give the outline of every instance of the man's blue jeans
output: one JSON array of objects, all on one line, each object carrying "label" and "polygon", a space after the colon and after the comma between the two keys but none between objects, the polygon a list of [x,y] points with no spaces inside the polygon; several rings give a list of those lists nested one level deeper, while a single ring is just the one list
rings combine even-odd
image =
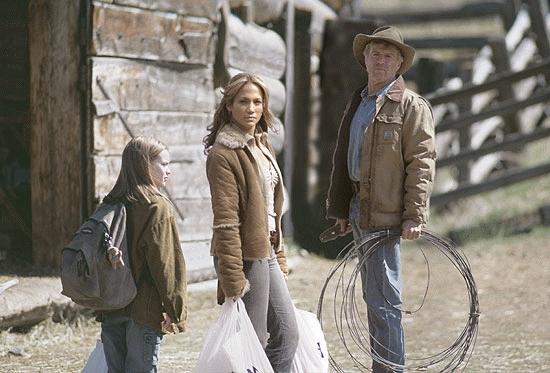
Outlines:
[{"label": "man's blue jeans", "polygon": [[102,323],[101,338],[103,345],[109,373],[154,373],[158,372],[159,353],[162,336],[160,332],[149,327],[138,323],[126,316],[120,315],[105,314]]},{"label": "man's blue jeans", "polygon": [[[363,298],[367,306],[367,316],[370,336],[371,350],[373,354],[396,364],[405,365],[404,336],[401,320],[401,305],[400,238],[392,238],[390,239],[382,239],[361,268],[361,274],[363,294]],[[359,199],[356,193],[350,204],[350,222],[352,226],[355,243],[359,244],[362,238],[373,232],[368,230],[361,229],[359,225],[360,209]],[[374,361],[372,367],[374,373],[383,372],[392,372],[392,370]],[[360,260],[370,247],[365,245],[360,248],[358,253]]]}]

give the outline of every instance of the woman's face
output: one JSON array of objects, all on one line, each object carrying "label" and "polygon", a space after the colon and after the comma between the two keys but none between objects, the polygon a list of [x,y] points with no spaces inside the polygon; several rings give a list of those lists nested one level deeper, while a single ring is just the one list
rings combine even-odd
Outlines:
[{"label": "woman's face", "polygon": [[252,83],[246,83],[239,91],[231,104],[227,106],[227,110],[229,111],[234,122],[244,131],[252,135],[254,134],[257,124],[261,118],[263,113],[263,97],[261,89],[256,85]]},{"label": "woman's face", "polygon": [[151,168],[150,170],[154,185],[158,188],[164,187],[171,172],[169,168],[170,160],[169,152],[165,149],[155,158],[151,162]]}]

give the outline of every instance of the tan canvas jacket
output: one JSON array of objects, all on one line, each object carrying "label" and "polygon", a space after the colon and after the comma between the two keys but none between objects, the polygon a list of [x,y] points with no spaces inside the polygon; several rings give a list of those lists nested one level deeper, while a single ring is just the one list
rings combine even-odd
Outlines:
[{"label": "tan canvas jacket", "polygon": [[[218,301],[222,303],[225,297],[231,297],[240,295],[245,286],[246,280],[243,270],[243,259],[268,258],[271,253],[266,208],[257,167],[252,154],[247,144],[244,133],[230,124],[226,124],[220,131],[213,146],[208,153],[206,170],[210,188],[213,213],[213,235],[211,245],[211,255],[218,256],[219,271],[218,282],[219,286]],[[275,188],[274,199],[277,231],[281,237],[281,218],[284,200],[282,178],[274,157],[272,149],[267,140],[267,133],[262,132],[257,134],[258,139],[272,152],[268,155],[279,174],[279,182]],[[275,249],[280,267],[284,274],[288,271],[281,238]]]},{"label": "tan canvas jacket", "polygon": [[180,332],[185,330],[187,315],[187,295],[186,268],[171,202],[162,196],[153,196],[151,203],[143,202],[127,205],[127,230],[130,253],[131,267],[137,286],[137,296],[126,308],[124,312],[137,321],[160,331],[164,312],[168,314]]},{"label": "tan canvas jacket", "polygon": [[[365,132],[360,163],[360,226],[364,229],[395,228],[401,226],[402,222],[409,219],[422,224],[427,223],[429,214],[429,199],[431,194],[435,172],[435,138],[433,117],[430,106],[424,98],[406,88],[401,75],[385,96],[377,98],[375,116]],[[360,88],[353,94],[346,108],[339,129],[337,143],[333,158],[333,167],[327,201],[327,218],[348,218],[350,201],[353,195],[353,189],[348,172],[347,157],[351,120],[361,100]]]}]

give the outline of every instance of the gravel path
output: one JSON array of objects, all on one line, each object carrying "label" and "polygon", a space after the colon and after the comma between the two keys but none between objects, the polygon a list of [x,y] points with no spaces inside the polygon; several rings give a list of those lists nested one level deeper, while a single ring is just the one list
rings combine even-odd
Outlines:
[{"label": "gravel path", "polygon": [[[478,286],[482,314],[477,344],[466,372],[550,372],[550,324],[545,320],[544,311],[550,309],[550,251],[548,245],[550,234],[542,229],[529,235],[518,236],[487,248],[483,241],[465,248]],[[24,334],[0,332],[0,372],[80,372],[99,333],[98,324],[88,318],[80,316],[70,324],[47,322],[40,324]],[[428,297],[420,312],[404,317],[408,358],[427,356],[449,346],[456,338],[466,322],[468,301],[463,281],[447,259],[434,250],[424,246],[430,266],[430,279]],[[191,286],[188,331],[179,335],[165,337],[161,352],[161,372],[191,372],[198,356],[205,333],[217,316],[220,308],[215,304],[215,284],[202,284]],[[312,255],[297,255],[293,273],[289,277],[290,290],[297,307],[315,312],[321,287],[328,272],[335,262]],[[427,280],[426,264],[417,247],[404,247],[402,258],[405,281],[405,309],[416,309],[420,304]],[[351,363],[333,327],[323,315],[330,353],[347,372],[360,372]],[[325,308],[330,310],[330,298]],[[332,296],[329,290],[327,298]]]}]

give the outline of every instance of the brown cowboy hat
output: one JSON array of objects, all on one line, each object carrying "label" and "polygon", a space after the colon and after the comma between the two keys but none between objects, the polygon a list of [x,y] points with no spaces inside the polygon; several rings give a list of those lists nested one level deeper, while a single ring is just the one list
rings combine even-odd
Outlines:
[{"label": "brown cowboy hat", "polygon": [[356,35],[353,42],[353,52],[356,59],[363,68],[366,68],[365,63],[365,59],[363,53],[367,44],[373,41],[380,41],[387,42],[397,47],[400,51],[403,57],[403,61],[397,73],[400,75],[404,74],[411,66],[414,60],[415,50],[414,48],[404,43],[402,35],[396,27],[392,26],[382,26],[373,31],[372,35],[360,34]]}]

